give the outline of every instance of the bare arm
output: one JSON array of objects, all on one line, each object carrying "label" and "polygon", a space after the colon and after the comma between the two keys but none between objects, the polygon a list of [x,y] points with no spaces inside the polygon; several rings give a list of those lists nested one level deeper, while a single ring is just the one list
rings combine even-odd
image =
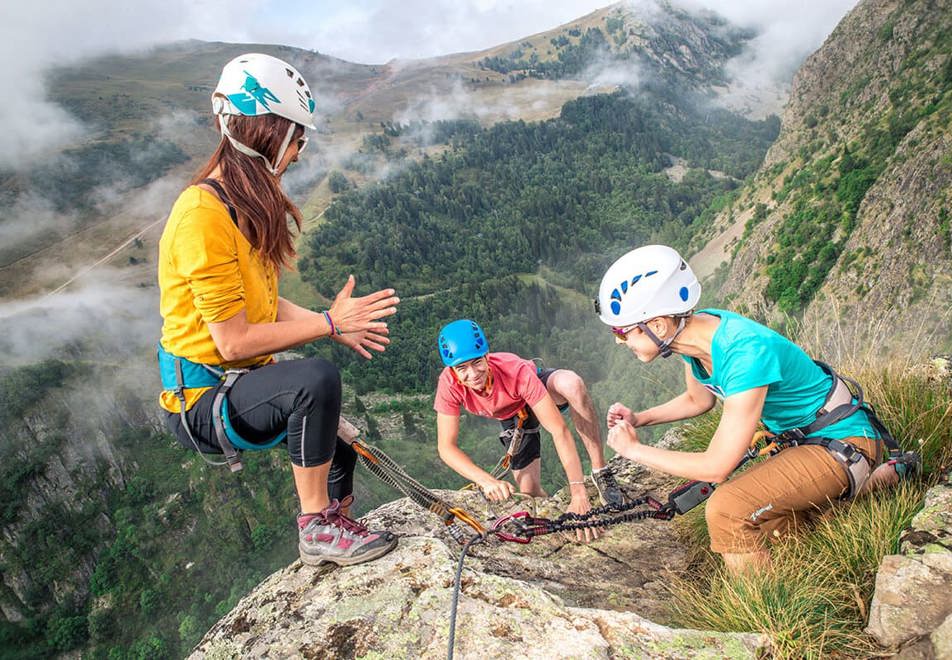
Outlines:
[{"label": "bare arm", "polygon": [[[207,324],[219,352],[226,361],[237,361],[288,349],[331,334],[331,329],[323,315],[305,309],[279,298],[277,320],[272,323],[249,323],[244,310],[225,321]],[[347,335],[356,335],[358,346],[376,344],[375,350],[383,350],[382,344],[390,341],[382,336],[387,333],[387,323],[379,320],[396,312],[396,305],[399,301],[392,289],[383,290],[358,298],[350,297],[356,284],[352,275],[337,296],[329,312],[333,322],[345,333],[336,339],[361,353]]]},{"label": "bare arm", "polygon": [[310,319],[315,321],[318,317],[323,319],[323,315],[295,304],[282,297],[278,297],[278,306],[276,319],[278,322]]},{"label": "bare arm", "polygon": [[[555,447],[568,479],[571,498],[568,511],[577,514],[583,514],[591,510],[585,485],[580,459],[572,435],[562,416],[550,395],[546,394],[537,404],[531,407],[540,423],[552,436]],[[576,531],[575,536],[578,541],[592,541],[600,535],[595,527]]]},{"label": "bare arm", "polygon": [[747,450],[760,418],[767,389],[766,385],[725,398],[722,418],[713,437],[705,452],[690,452],[674,451],[646,445],[639,442],[634,428],[626,420],[619,420],[609,432],[608,444],[620,454],[647,467],[685,478],[720,483],[729,477]]},{"label": "bare arm", "polygon": [[615,403],[610,406],[607,415],[607,424],[610,430],[618,420],[623,420],[635,427],[647,426],[693,418],[710,410],[716,404],[716,397],[695,379],[691,371],[690,366],[685,364],[685,377],[686,391],[665,403],[640,412],[634,412],[620,403]]},{"label": "bare arm", "polygon": [[508,482],[496,480],[487,472],[475,464],[469,456],[458,447],[459,424],[459,417],[437,412],[437,428],[438,450],[440,458],[452,469],[466,479],[476,483],[488,498],[495,501],[507,499],[514,491],[514,487]]}]

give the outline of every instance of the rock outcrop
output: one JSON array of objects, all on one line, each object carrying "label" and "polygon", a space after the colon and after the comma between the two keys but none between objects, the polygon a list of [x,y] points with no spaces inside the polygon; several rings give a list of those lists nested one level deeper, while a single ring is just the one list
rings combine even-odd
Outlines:
[{"label": "rock outcrop", "polygon": [[[596,542],[585,546],[555,535],[537,538],[527,545],[491,541],[473,546],[465,562],[455,642],[457,657],[655,657],[659,658],[758,657],[769,645],[762,635],[717,633],[674,629],[650,621],[665,618],[665,575],[686,568],[690,559],[672,523],[650,520],[616,527]],[[192,658],[249,657],[438,657],[446,654],[452,589],[460,549],[432,515],[404,499],[380,507],[364,519],[372,527],[385,527],[402,535],[398,549],[378,561],[344,569],[313,569],[297,562],[267,579],[211,630],[194,651]],[[632,486],[632,493],[652,489],[662,494],[671,486],[630,465],[619,471],[621,481]],[[484,515],[486,503],[473,493],[441,492],[447,500]],[[539,515],[554,515],[566,505],[561,496],[539,501]]]},{"label": "rock outcrop", "polygon": [[884,556],[877,576],[875,592],[871,604],[867,632],[885,647],[895,648],[904,645],[904,654],[924,658],[952,658],[952,474],[947,479],[927,492],[923,508],[915,517],[900,541],[901,554]]}]

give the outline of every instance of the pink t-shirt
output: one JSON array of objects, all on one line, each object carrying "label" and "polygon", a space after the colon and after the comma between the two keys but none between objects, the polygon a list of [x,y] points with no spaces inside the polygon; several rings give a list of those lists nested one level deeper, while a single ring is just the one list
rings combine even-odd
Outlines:
[{"label": "pink t-shirt", "polygon": [[437,412],[459,417],[461,405],[470,413],[502,420],[514,416],[525,405],[533,406],[543,399],[547,392],[546,387],[538,377],[535,364],[510,353],[488,353],[487,358],[493,381],[492,389],[489,394],[479,393],[459,383],[452,369],[446,366],[439,378],[433,407]]}]

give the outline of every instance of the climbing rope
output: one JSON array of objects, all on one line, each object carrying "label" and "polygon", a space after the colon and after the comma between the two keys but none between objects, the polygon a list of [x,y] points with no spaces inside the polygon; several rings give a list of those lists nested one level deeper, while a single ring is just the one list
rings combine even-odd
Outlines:
[{"label": "climbing rope", "polygon": [[465,558],[470,547],[485,540],[486,536],[472,536],[463,546],[455,575],[450,614],[448,645],[448,651],[447,656],[448,660],[453,660],[454,650],[456,621],[458,604],[461,587],[461,579],[463,568]]},{"label": "climbing rope", "polygon": [[[375,476],[403,493],[415,503],[441,517],[450,535],[463,546],[455,575],[450,614],[447,659],[452,660],[454,655],[455,631],[463,567],[469,549],[494,537],[499,541],[529,543],[534,537],[553,533],[590,528],[604,528],[628,522],[647,519],[669,520],[677,514],[686,512],[706,499],[713,490],[713,484],[702,482],[689,482],[674,490],[665,505],[646,493],[620,506],[607,505],[593,508],[584,514],[567,512],[554,519],[533,516],[527,511],[520,511],[501,517],[488,530],[463,508],[450,506],[435,494],[405,472],[402,467],[378,448],[355,440],[352,444],[362,464]],[[467,534],[456,522],[470,526],[476,534]]]}]

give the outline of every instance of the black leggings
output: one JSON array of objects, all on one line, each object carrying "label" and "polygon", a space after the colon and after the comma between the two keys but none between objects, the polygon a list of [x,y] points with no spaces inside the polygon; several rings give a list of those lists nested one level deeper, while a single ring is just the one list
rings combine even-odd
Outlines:
[{"label": "black leggings", "polygon": [[[330,498],[341,499],[353,491],[353,477],[357,456],[352,448],[337,437],[341,400],[341,384],[339,370],[331,363],[318,357],[273,363],[240,376],[227,396],[229,419],[237,433],[251,443],[265,443],[286,429],[287,433],[286,443],[292,463],[302,467],[313,467],[333,460],[328,478],[328,489]],[[201,453],[221,454],[213,426],[211,410],[217,387],[203,394],[187,412],[188,423]],[[178,414],[169,413],[165,421],[180,443],[190,449],[196,448],[186,434]]]}]

